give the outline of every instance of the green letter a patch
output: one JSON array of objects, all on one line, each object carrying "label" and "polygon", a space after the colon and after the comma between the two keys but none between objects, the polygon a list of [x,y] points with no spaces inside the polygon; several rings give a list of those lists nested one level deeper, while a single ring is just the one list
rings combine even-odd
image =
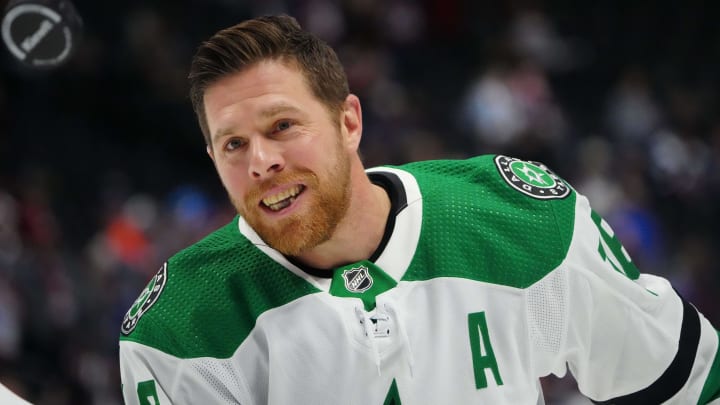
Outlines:
[{"label": "green letter a patch", "polygon": [[393,380],[384,402],[383,405],[401,405],[401,402],[395,378]]}]

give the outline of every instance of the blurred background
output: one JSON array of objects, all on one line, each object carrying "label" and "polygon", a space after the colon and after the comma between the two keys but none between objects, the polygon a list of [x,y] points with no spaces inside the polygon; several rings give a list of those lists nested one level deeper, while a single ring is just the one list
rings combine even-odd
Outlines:
[{"label": "blurred background", "polygon": [[[544,162],[589,197],[596,210],[608,220],[642,270],[668,277],[681,294],[694,303],[715,325],[720,325],[720,262],[712,257],[719,241],[720,209],[720,33],[719,14],[702,2],[609,1],[596,4],[563,1],[355,0],[155,0],[113,2],[73,1],[84,22],[84,36],[71,60],[57,68],[41,72],[22,69],[5,55],[0,72],[0,381],[36,404],[121,404],[116,345],[122,316],[165,259],[234,216],[208,157],[187,96],[187,69],[197,44],[218,30],[255,15],[287,12],[336,48],[348,72],[351,90],[362,98],[365,122],[362,152],[367,166],[436,158],[461,158],[495,152]],[[581,404],[570,378],[543,380],[548,404]]]}]

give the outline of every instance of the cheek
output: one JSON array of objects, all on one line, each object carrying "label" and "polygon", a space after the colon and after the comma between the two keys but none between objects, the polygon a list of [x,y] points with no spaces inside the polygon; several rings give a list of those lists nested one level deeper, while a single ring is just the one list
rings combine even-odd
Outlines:
[{"label": "cheek", "polygon": [[302,166],[307,166],[314,170],[324,166],[329,162],[333,161],[336,157],[335,155],[339,152],[337,140],[333,138],[337,134],[330,134],[322,137],[318,136],[312,138],[308,137],[305,142],[299,144],[292,149],[291,155],[293,163]]},{"label": "cheek", "polygon": [[241,198],[247,188],[247,182],[245,174],[242,169],[234,166],[224,165],[217,165],[216,167],[220,178],[225,188],[235,199]]}]

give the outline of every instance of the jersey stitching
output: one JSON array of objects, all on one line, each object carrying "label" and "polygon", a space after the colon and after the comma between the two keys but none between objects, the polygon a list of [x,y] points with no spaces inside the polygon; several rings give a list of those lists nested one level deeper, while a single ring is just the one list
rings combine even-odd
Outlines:
[{"label": "jersey stitching", "polygon": [[242,368],[238,367],[237,371],[237,375],[239,379],[242,386],[241,395],[243,395],[243,400],[247,401],[247,403],[241,403],[244,405],[254,405],[255,403],[254,399],[250,395],[251,392],[253,392],[248,385],[244,374]]},{"label": "jersey stitching", "polygon": [[[565,257],[555,269],[562,272],[562,276],[564,280],[564,286],[566,290],[562,292],[567,298],[565,301],[565,306],[563,309],[564,316],[562,333],[560,337],[559,351],[556,355],[561,353],[565,347],[567,343],[569,331],[570,307],[570,295],[567,290],[569,287],[569,272],[565,271],[565,264],[568,258],[568,254],[571,250],[572,242],[575,230],[575,225],[577,222],[577,208],[580,199],[574,191],[572,188],[570,195],[575,197],[575,205],[573,211],[573,224],[572,233],[569,237],[569,240],[566,239],[562,242],[568,247],[565,253]],[[551,210],[556,227],[557,233],[560,237],[564,236],[561,229],[557,215],[555,204],[550,204]]]},{"label": "jersey stitching", "polygon": [[171,397],[175,397],[179,385],[181,380],[181,376],[186,366],[186,362],[180,361],[179,367],[176,369],[174,377],[171,384],[170,389],[171,394],[168,395]]},{"label": "jersey stitching", "polygon": [[525,311],[524,316],[524,322],[526,338],[526,348],[531,355],[529,356],[530,368],[533,372],[536,370],[535,364],[536,362],[534,354],[533,346],[535,346],[535,343],[531,333],[529,308],[528,303],[528,293],[532,287],[531,286],[523,290],[523,302]]}]

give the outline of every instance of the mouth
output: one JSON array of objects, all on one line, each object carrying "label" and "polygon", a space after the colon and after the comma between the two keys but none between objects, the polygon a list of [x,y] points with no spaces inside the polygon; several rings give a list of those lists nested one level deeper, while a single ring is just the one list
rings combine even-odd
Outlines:
[{"label": "mouth", "polygon": [[272,195],[266,197],[261,200],[261,205],[274,212],[277,212],[291,205],[305,189],[305,185],[295,185],[287,189]]}]

